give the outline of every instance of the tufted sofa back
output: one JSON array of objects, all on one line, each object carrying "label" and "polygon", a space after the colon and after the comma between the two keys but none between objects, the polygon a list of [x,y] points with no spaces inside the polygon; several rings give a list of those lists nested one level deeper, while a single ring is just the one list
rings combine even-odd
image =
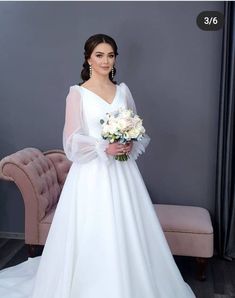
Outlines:
[{"label": "tufted sofa back", "polygon": [[25,148],[15,153],[5,157],[0,162],[0,174],[2,179],[14,181],[17,185],[21,192],[25,203],[25,208],[32,208],[34,204],[38,204],[38,214],[31,214],[31,216],[36,216],[39,221],[55,206],[56,206],[68,172],[72,163],[67,158],[63,150],[51,150],[43,152],[36,148]]},{"label": "tufted sofa back", "polygon": [[68,160],[63,150],[50,150],[48,151],[43,152],[44,156],[46,156],[53,164],[56,171],[57,176],[57,180],[61,190],[62,190],[63,186],[70,168],[72,162]]}]

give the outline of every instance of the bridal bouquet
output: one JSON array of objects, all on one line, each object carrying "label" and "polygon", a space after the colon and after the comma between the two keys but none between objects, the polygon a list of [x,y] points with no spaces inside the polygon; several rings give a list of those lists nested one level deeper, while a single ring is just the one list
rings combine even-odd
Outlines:
[{"label": "bridal bouquet", "polygon": [[[110,143],[119,142],[125,144],[132,140],[137,141],[141,140],[144,135],[145,130],[142,124],[143,120],[130,109],[126,109],[122,107],[117,110],[113,112],[106,113],[106,119],[101,119],[100,122],[102,126],[101,136],[105,139],[108,139]],[[125,154],[115,156],[115,159],[121,161],[126,161],[129,157],[128,153],[123,153]]]}]

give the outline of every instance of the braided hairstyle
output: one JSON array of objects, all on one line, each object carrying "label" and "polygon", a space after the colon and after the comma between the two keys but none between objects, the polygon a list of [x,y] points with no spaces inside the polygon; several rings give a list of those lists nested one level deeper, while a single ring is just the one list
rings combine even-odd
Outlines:
[{"label": "braided hairstyle", "polygon": [[[115,57],[115,59],[118,54],[117,49],[117,45],[113,38],[110,37],[110,36],[103,34],[95,34],[87,39],[84,46],[84,56],[85,60],[83,64],[83,68],[81,72],[81,77],[83,81],[84,82],[79,83],[79,85],[83,84],[83,83],[89,79],[90,79],[89,70],[89,64],[87,61],[90,57],[94,49],[98,44],[103,43],[108,43],[112,48],[114,52]],[[109,74],[109,78],[114,84],[118,84],[117,83],[116,81],[113,81],[111,71]],[[114,76],[116,73],[116,69],[114,65],[113,67],[114,71]]]}]

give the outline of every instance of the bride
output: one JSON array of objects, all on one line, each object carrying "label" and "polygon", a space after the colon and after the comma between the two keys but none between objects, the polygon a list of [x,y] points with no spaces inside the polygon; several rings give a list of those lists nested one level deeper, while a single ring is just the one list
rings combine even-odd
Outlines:
[{"label": "bride", "polygon": [[[72,163],[62,190],[42,255],[28,260],[0,271],[0,298],[191,298],[195,296],[188,284],[183,279],[171,253],[159,222],[151,200],[136,162],[137,157],[144,152],[150,140],[147,134],[139,141],[131,142],[125,145],[117,142],[111,143],[101,137],[101,126],[100,121],[106,114],[122,107],[131,109],[137,114],[134,100],[128,86],[123,82],[118,84],[114,80],[116,69],[117,46],[113,38],[103,34],[97,34],[90,37],[85,43],[84,50],[85,59],[81,73],[82,83],[70,87],[66,100],[65,119],[63,134],[63,147],[67,157]],[[113,157],[127,153],[130,157],[125,161],[119,161]]]}]

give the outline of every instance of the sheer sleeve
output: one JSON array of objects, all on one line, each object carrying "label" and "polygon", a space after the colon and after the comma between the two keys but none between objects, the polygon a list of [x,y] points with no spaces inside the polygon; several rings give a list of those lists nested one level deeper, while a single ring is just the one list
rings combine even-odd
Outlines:
[{"label": "sheer sleeve", "polygon": [[65,121],[63,132],[63,148],[66,155],[69,160],[80,163],[85,163],[90,161],[96,158],[100,158],[102,161],[106,162],[110,161],[108,155],[105,151],[108,146],[109,142],[103,139],[98,139],[92,136],[88,136],[88,130],[85,121],[82,108],[82,99],[80,91],[78,86],[76,85],[71,87],[68,94],[66,98]]},{"label": "sheer sleeve", "polygon": [[[129,155],[132,159],[136,160],[140,154],[141,155],[144,152],[150,141],[150,137],[146,134],[145,133],[143,137],[141,140],[133,142],[133,146],[131,151]],[[127,108],[131,109],[136,115],[137,113],[136,106],[134,100],[130,91],[128,87],[125,83],[120,83],[123,85],[125,96],[126,96]]]}]

